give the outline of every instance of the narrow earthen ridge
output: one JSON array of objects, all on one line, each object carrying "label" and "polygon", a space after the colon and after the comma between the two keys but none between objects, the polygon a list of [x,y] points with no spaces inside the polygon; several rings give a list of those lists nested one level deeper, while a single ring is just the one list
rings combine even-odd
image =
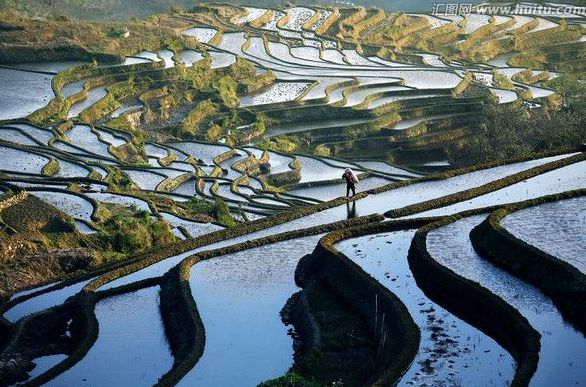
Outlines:
[{"label": "narrow earthen ridge", "polygon": [[[34,387],[43,385],[50,381],[74,366],[85,357],[98,338],[99,332],[99,325],[95,313],[95,306],[97,302],[108,297],[135,291],[152,286],[159,286],[161,278],[150,278],[148,279],[105,291],[95,293],[91,292],[83,291],[68,299],[65,304],[48,309],[51,310],[61,308],[65,305],[67,309],[71,310],[74,315],[74,322],[78,333],[79,341],[72,352],[66,359],[39,376],[25,383],[25,385]],[[36,314],[24,319],[35,318]],[[20,335],[25,332],[19,331]]]},{"label": "narrow earthen ridge", "polygon": [[[198,253],[186,258],[177,268],[170,271],[165,277],[164,282],[169,281],[168,285],[163,283],[161,295],[161,308],[163,312],[163,319],[175,359],[175,363],[172,369],[161,378],[157,386],[173,386],[193,368],[202,356],[205,344],[205,330],[197,309],[196,302],[192,294],[189,281],[191,268],[200,261],[231,254],[254,248],[287,240],[326,233],[334,230],[343,229],[384,219],[381,215],[376,214],[369,216],[347,220],[319,226],[277,234],[237,244],[223,248]],[[166,314],[170,310],[174,311],[172,315]]]},{"label": "narrow earthen ridge", "polygon": [[[70,302],[46,310],[24,319],[13,329],[17,332],[10,336],[11,340],[2,351],[0,356],[3,360],[0,372],[0,379],[3,385],[13,385],[26,379],[33,360],[38,357],[59,354],[68,354],[75,350],[85,335],[84,324],[78,324],[79,305]],[[65,335],[65,331],[69,331],[69,335]],[[7,364],[6,359],[13,365]]]},{"label": "narrow earthen ridge", "polygon": [[482,223],[471,231],[471,238],[474,248],[484,257],[496,265],[539,288],[552,299],[564,317],[586,335],[586,276],[573,266],[528,244],[509,233],[500,223],[503,218],[513,212],[535,205],[586,195],[586,189],[562,193],[515,204],[495,211]]},{"label": "narrow earthen ridge", "polygon": [[[290,316],[297,332],[301,337],[301,343],[298,347],[297,359],[301,362],[304,356],[314,353],[320,353],[320,329],[312,312],[307,306],[306,291],[320,283],[333,290],[338,298],[346,305],[350,305],[365,322],[372,334],[376,337],[373,327],[378,326],[377,330],[382,329],[389,334],[372,377],[368,384],[372,386],[383,386],[395,384],[408,368],[418,351],[420,334],[419,330],[403,303],[390,291],[366,273],[350,259],[333,246],[342,240],[375,233],[382,229],[389,231],[416,228],[434,219],[414,219],[412,220],[380,223],[372,222],[362,226],[335,231],[322,238],[312,254],[303,258],[296,271],[296,282],[306,290],[294,296],[298,299],[292,302],[293,310]],[[379,318],[383,315],[387,316],[383,321]]]},{"label": "narrow earthen ridge", "polygon": [[[99,268],[93,272],[77,274],[68,277],[54,286],[13,299],[0,306],[0,315],[4,313],[15,305],[26,300],[47,292],[57,290],[86,279],[95,278],[90,284],[86,285],[86,290],[94,291],[105,284],[121,277],[135,272],[162,260],[209,244],[241,236],[281,224],[341,205],[350,201],[358,200],[366,197],[367,193],[358,193],[354,198],[340,198],[327,202],[300,208],[268,218],[259,219],[236,227],[217,231],[196,238],[192,238],[162,247],[156,247],[144,253],[120,262],[116,262]],[[16,193],[22,191],[16,186],[2,182]]]},{"label": "narrow earthen ridge", "polygon": [[163,277],[160,296],[162,317],[166,335],[174,357],[173,368],[159,379],[158,386],[173,386],[182,379],[193,367],[202,356],[205,345],[205,327],[194,302],[188,299],[191,294],[189,279],[190,270],[183,270],[179,267],[175,267]]},{"label": "narrow earthen ridge", "polygon": [[392,210],[385,213],[385,217],[396,218],[439,208],[461,202],[507,187],[525,180],[557,169],[586,160],[586,153],[581,153],[576,155],[558,160],[531,168],[523,171],[488,183],[483,185],[459,192],[434,199]]},{"label": "narrow earthen ridge", "polygon": [[445,307],[452,313],[473,325],[489,336],[493,338],[511,354],[517,363],[515,374],[511,386],[527,386],[537,368],[540,345],[540,335],[518,311],[499,297],[474,282],[459,275],[435,261],[428,251],[426,245],[427,234],[433,230],[447,225],[464,217],[460,215],[446,218],[437,222],[424,226],[417,231],[410,248],[408,258],[410,268],[418,285],[430,299]]},{"label": "narrow earthen ridge", "polygon": [[[30,386],[39,386],[44,384],[75,365],[79,361],[80,361],[91,348],[97,339],[98,333],[98,322],[94,313],[95,295],[83,292],[77,295],[76,299],[65,303],[66,307],[75,315],[74,321],[79,331],[79,337],[82,338],[68,357],[57,365],[33,380],[28,381],[25,385]],[[25,328],[21,329],[17,328],[14,339],[17,340],[19,336],[25,334]],[[18,326],[23,327],[29,319],[35,318],[35,314],[24,319]],[[63,306],[59,306],[51,309],[54,309]]]},{"label": "narrow earthen ridge", "polygon": [[115,270],[109,272],[96,279],[86,286],[86,290],[94,290],[105,284],[121,277],[139,270],[167,258],[213,243],[233,238],[281,224],[331,208],[341,205],[349,201],[357,200],[368,195],[364,193],[359,193],[351,199],[345,198],[339,198],[332,201],[305,207],[271,217],[261,219],[233,228],[220,230],[203,236],[178,242],[172,245],[154,249],[126,262],[127,264]]}]

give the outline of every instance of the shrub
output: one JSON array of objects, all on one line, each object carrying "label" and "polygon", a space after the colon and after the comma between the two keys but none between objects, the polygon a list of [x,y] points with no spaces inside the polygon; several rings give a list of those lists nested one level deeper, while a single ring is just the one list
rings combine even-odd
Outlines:
[{"label": "shrub", "polygon": [[235,108],[239,105],[240,101],[236,94],[237,92],[237,84],[232,77],[228,76],[224,76],[218,80],[214,83],[214,87],[218,92],[225,106],[229,108]]},{"label": "shrub", "polygon": [[551,88],[561,95],[565,98],[572,99],[583,99],[586,94],[586,84],[580,80],[576,76],[569,74],[563,74],[545,83],[545,86]]},{"label": "shrub", "polygon": [[162,220],[152,221],[149,212],[145,211],[137,211],[135,207],[129,209],[125,209],[118,211],[111,217],[102,224],[105,231],[103,238],[112,248],[116,252],[124,254],[135,254],[155,245],[167,244],[173,241],[175,237],[170,228],[169,224]]},{"label": "shrub", "polygon": [[224,201],[220,199],[216,199],[214,203],[214,214],[217,220],[222,224],[229,227],[236,225],[236,223],[230,212],[228,205]]},{"label": "shrub", "polygon": [[261,383],[258,387],[318,387],[321,385],[315,382],[311,382],[307,380],[295,372],[293,371],[289,372],[285,375],[275,379]]},{"label": "shrub", "polygon": [[560,111],[548,112],[544,110],[533,111],[512,106],[487,105],[481,113],[481,123],[478,128],[469,139],[462,144],[448,146],[446,150],[451,161],[456,164],[470,164],[529,155],[533,153],[562,148],[579,147],[586,139],[586,104],[582,98]]},{"label": "shrub", "polygon": [[516,88],[509,78],[506,76],[497,72],[498,71],[493,71],[493,83],[496,88],[504,89],[509,90],[515,90]]},{"label": "shrub", "polygon": [[217,199],[213,202],[193,197],[183,205],[186,208],[194,214],[205,214],[213,217],[221,224],[228,227],[234,226],[236,223],[230,212],[230,210],[226,203],[222,199]]},{"label": "shrub", "polygon": [[54,216],[48,222],[43,229],[44,232],[51,233],[67,233],[76,231],[76,226],[74,220],[69,217],[63,218],[65,217]]}]

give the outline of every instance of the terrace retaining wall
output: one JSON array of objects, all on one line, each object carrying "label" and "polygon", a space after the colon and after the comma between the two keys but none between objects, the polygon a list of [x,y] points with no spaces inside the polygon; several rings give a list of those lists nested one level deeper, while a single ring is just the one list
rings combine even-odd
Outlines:
[{"label": "terrace retaining wall", "polygon": [[471,231],[471,239],[474,247],[481,255],[495,264],[539,288],[552,299],[564,317],[584,333],[586,333],[586,288],[586,276],[573,266],[517,238],[501,226],[500,221],[510,213],[542,203],[586,195],[586,190],[577,190],[558,195],[553,195],[509,206],[495,211],[482,223]]}]

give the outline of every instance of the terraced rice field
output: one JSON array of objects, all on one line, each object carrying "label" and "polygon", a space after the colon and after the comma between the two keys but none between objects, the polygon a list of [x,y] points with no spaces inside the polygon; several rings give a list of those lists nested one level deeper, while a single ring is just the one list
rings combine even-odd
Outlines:
[{"label": "terraced rice field", "polygon": [[[295,371],[312,380],[351,370],[333,361],[369,364],[369,377],[348,385],[504,386],[508,385],[567,386],[586,383],[584,328],[586,191],[586,153],[581,148],[453,170],[434,144],[461,139],[480,126],[475,117],[490,94],[496,103],[545,107],[555,93],[540,82],[524,84],[515,76],[525,69],[509,65],[520,52],[506,52],[476,61],[459,61],[409,46],[409,33],[392,35],[395,51],[375,45],[376,31],[397,31],[395,15],[366,20],[361,10],[292,6],[282,9],[209,4],[214,16],[180,15],[192,26],[182,33],[198,41],[191,48],[142,50],[115,65],[97,65],[90,76],[64,84],[54,102],[66,106],[60,116],[43,109],[55,97],[50,80],[81,62],[24,63],[0,70],[0,214],[34,199],[43,202],[69,222],[47,221],[47,228],[65,229],[90,247],[98,247],[116,215],[129,213],[149,226],[167,225],[173,234],[167,242],[141,253],[111,253],[98,269],[64,273],[59,280],[10,293],[1,305],[1,327],[11,338],[0,342],[0,361],[25,351],[30,327],[55,326],[55,337],[40,338],[25,360],[33,362],[15,382],[52,385],[120,385],[253,386]],[[531,38],[536,31],[558,32],[561,20],[533,16],[492,18],[482,15],[442,17],[421,13],[408,13],[418,38],[436,29],[455,28],[457,43],[477,50],[529,23],[533,26],[515,39]],[[342,175],[347,167],[359,175],[356,198],[347,199]],[[333,304],[349,313],[334,324],[326,320],[338,312],[313,292],[325,289],[335,295]],[[223,77],[241,66],[261,85]],[[26,232],[0,216],[0,231],[13,235]],[[416,162],[399,162],[405,151],[419,151],[426,155]],[[199,73],[220,75],[201,91]],[[401,324],[403,332],[383,332],[387,319]],[[498,88],[496,69],[513,87]],[[485,247],[506,243],[513,253]],[[395,375],[388,383],[376,384],[384,375]],[[542,272],[556,274],[554,285]],[[130,85],[128,74],[143,81]],[[318,385],[339,385],[333,378]],[[342,332],[348,321],[358,325]],[[381,322],[378,308],[387,308]],[[316,372],[313,355],[321,359]]]},{"label": "terraced rice field", "polygon": [[[364,270],[396,294],[407,307],[422,332],[422,336],[418,353],[410,368],[400,381],[399,385],[427,384],[472,385],[478,380],[483,380],[483,384],[489,386],[500,386],[510,384],[514,370],[514,361],[509,354],[492,339],[452,314],[428,298],[418,287],[408,266],[407,255],[415,230],[408,230],[387,234],[379,234],[361,238],[345,240],[336,247],[356,263]],[[480,357],[483,361],[477,362]]]}]

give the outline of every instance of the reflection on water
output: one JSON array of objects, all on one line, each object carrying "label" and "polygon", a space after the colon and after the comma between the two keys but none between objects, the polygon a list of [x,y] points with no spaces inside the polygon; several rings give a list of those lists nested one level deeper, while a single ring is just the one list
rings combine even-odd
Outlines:
[{"label": "reflection on water", "polygon": [[41,74],[2,68],[0,72],[0,119],[11,119],[23,117],[46,105],[54,96],[51,86],[52,75]]},{"label": "reflection on water", "polygon": [[[567,386],[578,385],[584,380],[586,361],[586,343],[583,335],[565,322],[552,301],[531,285],[496,267],[476,253],[469,238],[470,231],[484,220],[487,214],[463,219],[428,233],[427,243],[428,249],[433,258],[451,270],[479,284],[498,296],[518,310],[541,335],[541,347],[538,368],[531,381],[531,386]],[[547,222],[535,222],[541,225]]]},{"label": "reflection on water", "polygon": [[173,358],[167,344],[159,310],[158,287],[152,287],[137,291],[107,298],[97,303],[95,311],[99,326],[99,337],[84,358],[73,367],[47,384],[49,386],[144,386],[155,384],[161,376],[167,372],[173,364]]},{"label": "reflection on water", "polygon": [[287,372],[293,362],[293,345],[286,326],[282,323],[279,313],[290,296],[298,290],[294,280],[294,272],[300,258],[314,248],[320,236],[313,236],[290,241],[286,241],[212,259],[198,263],[192,268],[190,283],[194,298],[206,330],[206,342],[203,357],[178,385],[185,386],[212,387],[254,386],[263,381],[277,377]]},{"label": "reflection on water", "polygon": [[408,265],[407,255],[415,230],[408,230],[374,235],[342,241],[335,246],[344,253],[369,274],[399,297],[421,330],[421,340],[419,350],[413,363],[400,382],[400,386],[505,386],[512,379],[514,371],[514,361],[509,354],[493,340],[478,330],[455,316],[428,298],[417,285]]},{"label": "reflection on water", "polygon": [[349,219],[356,218],[357,216],[356,205],[356,201],[351,201],[353,202],[348,202],[346,203],[347,211],[347,218]]}]

